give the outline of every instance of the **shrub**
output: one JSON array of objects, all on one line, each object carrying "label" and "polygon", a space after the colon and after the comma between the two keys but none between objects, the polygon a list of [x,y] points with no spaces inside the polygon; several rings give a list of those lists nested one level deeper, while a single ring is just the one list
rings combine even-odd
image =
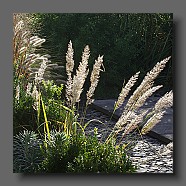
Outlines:
[{"label": "shrub", "polygon": [[68,161],[70,160],[69,153],[68,153],[70,142],[65,133],[55,132],[54,131],[50,133],[50,140],[47,141],[44,148],[44,156],[45,158],[40,168],[40,172],[53,173],[65,173],[67,168]]},{"label": "shrub", "polygon": [[96,136],[87,136],[80,134],[74,135],[68,138],[65,133],[55,132],[51,132],[51,141],[48,140],[45,153],[45,159],[42,164],[40,171],[42,172],[57,173],[130,173],[135,172],[136,168],[132,164],[121,146],[115,149],[115,145],[111,142],[107,144],[99,142]]},{"label": "shrub", "polygon": [[20,133],[14,137],[13,162],[13,168],[14,172],[19,173],[130,173],[135,172],[136,168],[132,164],[125,152],[122,146],[115,147],[114,143],[100,143],[97,138],[96,135],[92,136],[86,136],[82,134],[75,135],[70,137],[63,132],[51,131],[50,136],[50,140],[45,141],[43,135],[40,139],[35,132],[28,131],[20,132]]},{"label": "shrub", "polygon": [[134,173],[136,169],[132,164],[132,163],[127,156],[125,151],[124,150],[121,146],[116,147],[114,143],[111,142],[107,144],[105,143],[100,143],[96,136],[87,136],[89,137],[81,136],[77,136],[74,140],[74,145],[77,150],[80,145],[78,156],[75,157],[73,161],[68,164],[68,167],[67,172],[76,173]]},{"label": "shrub", "polygon": [[13,144],[13,171],[16,173],[36,173],[38,170],[40,164],[42,163],[43,159],[43,154],[40,147],[43,143],[41,139],[40,140],[38,136],[35,132],[29,131],[23,131],[25,132],[21,132],[15,136],[14,135]]}]

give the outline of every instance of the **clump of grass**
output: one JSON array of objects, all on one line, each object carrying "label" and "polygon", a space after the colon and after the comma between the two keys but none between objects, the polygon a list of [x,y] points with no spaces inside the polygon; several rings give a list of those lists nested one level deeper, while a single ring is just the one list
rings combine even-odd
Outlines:
[{"label": "clump of grass", "polygon": [[[66,72],[68,79],[67,77],[66,90],[66,94],[67,102],[68,106],[72,108],[74,107],[76,103],[79,103],[81,94],[83,90],[83,86],[85,82],[85,80],[89,72],[88,65],[88,61],[90,54],[90,50],[88,44],[84,49],[84,50],[82,54],[82,63],[81,61],[77,70],[76,69],[76,74],[75,74],[72,79],[72,74],[74,66],[74,62],[73,57],[74,51],[72,47],[72,42],[70,41],[68,45],[68,48],[66,56]],[[103,65],[103,56],[99,56],[97,60],[95,60],[95,64],[94,64],[90,79],[91,84],[87,93],[87,99],[86,106],[87,106],[93,102],[93,101],[92,97],[97,86],[99,81],[99,75],[102,70],[101,68]]]},{"label": "clump of grass", "polygon": [[[173,95],[172,91],[164,95],[156,104],[154,109],[148,110],[143,110],[139,112],[139,110],[145,103],[148,98],[153,95],[153,93],[162,88],[162,85],[153,86],[154,82],[157,77],[165,67],[167,62],[169,61],[170,57],[168,57],[163,60],[159,62],[154,66],[152,70],[148,72],[140,84],[129,98],[121,116],[115,125],[112,131],[106,141],[107,142],[114,137],[119,133],[123,132],[122,138],[127,134],[140,127],[143,123],[144,126],[140,133],[144,134],[149,131],[152,127],[159,122],[168,107],[172,106],[173,102]],[[66,94],[67,100],[72,103],[68,106],[74,107],[76,102],[77,104],[80,100],[80,96],[83,90],[83,86],[88,73],[87,65],[90,51],[88,46],[85,47],[82,57],[82,61],[79,65],[78,69],[72,80],[72,75],[74,64],[73,56],[74,52],[71,40],[68,45],[68,49],[66,57],[67,62],[66,69],[68,77],[66,88]],[[87,93],[87,98],[84,115],[85,118],[87,106],[93,102],[92,97],[97,86],[99,80],[99,76],[101,69],[103,65],[103,56],[99,56],[94,65],[92,73],[90,78],[91,84]],[[125,99],[138,79],[139,73],[138,71],[135,75],[130,78],[128,82],[124,85],[114,106],[114,112],[120,107],[121,107]],[[75,91],[76,89],[76,93],[72,93]]]},{"label": "clump of grass", "polygon": [[[162,85],[154,86],[153,88],[154,81],[155,79],[164,68],[167,62],[169,61],[170,57],[163,59],[162,61],[157,63],[151,71],[147,73],[140,85],[139,85],[130,97],[126,104],[125,109],[124,107],[123,112],[118,120],[115,125],[112,132],[106,140],[107,142],[112,138],[117,136],[117,134],[122,132],[122,136],[120,140],[120,142],[125,135],[135,130],[135,129],[139,130],[140,134],[145,134],[150,130],[158,123],[160,122],[167,108],[171,107],[173,104],[173,94],[172,90],[168,93],[166,93],[163,97],[158,100],[154,107],[154,108],[139,111],[139,110],[145,103],[148,98],[156,91],[162,87]],[[130,89],[130,88],[127,87],[132,87],[137,80],[137,79],[139,72],[138,73],[131,77],[127,84],[123,87],[121,92],[115,105],[114,111],[120,107],[123,103]],[[138,128],[143,127],[141,130]]]},{"label": "clump of grass", "polygon": [[[66,72],[67,76],[66,91],[66,97],[67,101],[66,102],[68,107],[72,110],[66,120],[69,123],[67,124],[68,128],[69,134],[74,133],[74,128],[76,131],[77,125],[82,129],[83,133],[86,125],[88,124],[84,124],[84,119],[82,119],[80,123],[76,121],[74,123],[71,119],[75,117],[75,112],[77,111],[78,113],[78,108],[76,108],[77,104],[80,102],[81,98],[80,98],[83,91],[83,86],[89,72],[88,65],[88,60],[90,55],[90,51],[89,46],[85,46],[84,50],[82,54],[82,60],[79,64],[77,71],[76,69],[76,74],[73,74],[74,68],[74,58],[73,60],[74,51],[72,46],[72,42],[70,41],[68,45],[68,49],[66,55]],[[95,60],[95,64],[94,64],[90,79],[91,84],[88,91],[87,92],[87,98],[86,105],[84,111],[84,116],[82,117],[85,117],[87,108],[93,101],[92,97],[93,97],[94,93],[99,81],[99,75],[102,70],[101,68],[103,65],[103,56],[99,56],[97,60]]]},{"label": "clump of grass", "polygon": [[[157,77],[163,70],[171,57],[168,57],[163,60],[157,63],[146,75],[139,86],[135,89],[133,93],[129,98],[121,116],[118,120],[106,139],[103,143],[107,144],[114,140],[116,145],[121,145],[123,141],[121,140],[128,134],[138,131],[141,137],[151,130],[154,126],[160,122],[167,108],[173,106],[173,92],[171,91],[158,100],[154,107],[150,109],[140,109],[145,104],[147,99],[151,96],[158,90],[164,86],[160,85],[154,86],[154,82]],[[80,96],[83,90],[83,85],[88,72],[87,66],[88,64],[86,59],[86,64],[83,69],[81,66],[83,62],[81,62],[77,71],[77,75],[75,75],[73,79],[69,78],[66,86],[67,90],[73,90],[75,86],[78,91],[78,100],[77,98],[77,94],[72,94],[68,97],[71,94],[66,94],[67,100],[72,100],[71,102],[74,108],[75,104],[80,101]],[[97,86],[99,79],[99,75],[102,70],[101,68],[103,65],[103,56],[99,56],[94,65],[92,73],[90,78],[91,84],[87,93],[87,98],[83,116],[81,120],[78,124],[84,133],[85,128],[82,125],[86,126],[93,121],[90,121],[84,124],[84,119],[86,115],[86,109],[93,101],[92,97]],[[123,87],[115,104],[113,114],[118,108],[122,106],[131,89],[135,84],[138,79],[140,72],[138,72],[130,78],[126,84],[123,84]],[[72,77],[69,71],[72,73],[74,68],[72,68],[74,63],[73,56],[72,42],[70,41],[69,46],[68,44],[67,61],[68,65],[71,67],[71,71],[67,69],[67,75],[69,72],[70,76],[68,77]],[[78,78],[78,74],[82,75]],[[71,60],[71,66],[69,64]],[[86,46],[87,50],[89,48]],[[81,82],[81,85],[78,83]],[[76,78],[78,79],[76,82]],[[85,54],[81,55],[84,56]]]},{"label": "clump of grass", "polygon": [[[48,55],[40,55],[37,51],[46,40],[34,35],[34,32],[30,26],[32,22],[32,18],[26,14],[14,14],[13,17],[14,28],[13,43],[13,49],[14,85],[14,121],[14,133],[16,133],[23,129],[29,129],[33,130],[40,129],[42,124],[41,122],[47,123],[45,112],[44,108],[49,106],[49,102],[45,99],[46,98],[42,99],[42,92],[45,87],[43,81],[47,80],[45,75],[48,71],[47,68],[57,64],[51,64],[51,62],[48,58]],[[55,91],[59,98],[59,94],[61,94],[62,88],[61,84],[59,87],[53,87],[53,90],[50,90],[50,93]],[[53,99],[54,94],[48,97],[48,99]],[[50,75],[50,73],[47,74]],[[55,105],[52,106],[55,107]]]}]

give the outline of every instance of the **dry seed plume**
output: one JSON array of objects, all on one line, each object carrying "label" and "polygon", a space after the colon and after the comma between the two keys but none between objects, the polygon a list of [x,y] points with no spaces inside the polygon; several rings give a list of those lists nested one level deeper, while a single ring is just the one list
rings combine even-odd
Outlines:
[{"label": "dry seed plume", "polygon": [[118,132],[124,130],[125,125],[126,127],[127,122],[128,122],[133,119],[137,116],[134,112],[135,111],[129,111],[126,113],[122,113],[122,114],[118,120],[114,127],[114,130]]},{"label": "dry seed plume", "polygon": [[115,104],[115,109],[119,108],[123,103],[124,102],[126,97],[131,89],[134,85],[138,78],[140,72],[138,72],[133,76],[131,77],[125,86],[123,86],[123,87],[120,94],[119,95],[118,99]]},{"label": "dry seed plume", "polygon": [[172,89],[169,93],[168,91],[164,96],[159,99],[155,105],[153,110],[152,113],[153,115],[151,117],[146,123],[143,127],[142,130],[142,134],[145,134],[152,129],[155,125],[161,121],[161,119],[163,116],[167,108],[171,107],[173,104],[173,94]]},{"label": "dry seed plume", "polygon": [[152,116],[151,116],[143,127],[141,131],[141,135],[142,133],[143,135],[150,131],[153,127],[161,121],[161,119],[163,116],[165,112],[166,111],[164,111],[156,113]]},{"label": "dry seed plume", "polygon": [[99,56],[97,60],[95,60],[95,64],[94,64],[90,79],[91,85],[89,88],[89,89],[86,95],[87,95],[87,100],[86,105],[88,105],[92,103],[93,101],[92,97],[94,94],[94,93],[99,81],[99,77],[101,76],[99,76],[101,69],[102,64],[103,66],[103,56]]},{"label": "dry seed plume", "polygon": [[72,102],[72,74],[74,66],[74,58],[73,60],[74,51],[72,46],[72,42],[70,41],[68,45],[68,49],[66,55],[66,69],[67,77],[66,90],[66,94],[67,102],[68,106],[71,106]]},{"label": "dry seed plume", "polygon": [[66,55],[66,70],[67,74],[69,74],[73,72],[74,64],[74,58],[73,60],[74,50],[73,49],[71,39],[68,45],[68,49]]},{"label": "dry seed plume", "polygon": [[159,99],[155,105],[154,109],[156,110],[154,111],[160,111],[172,106],[173,104],[173,94],[172,89],[171,91],[166,93],[164,96]]},{"label": "dry seed plume", "polygon": [[40,67],[35,75],[35,83],[37,84],[41,83],[41,82],[43,79],[44,74],[47,67],[47,63],[49,62],[48,58],[42,57],[39,58],[42,60]]},{"label": "dry seed plume", "polygon": [[[159,86],[152,87],[155,79],[158,75],[164,68],[170,57],[163,59],[162,61],[157,63],[151,71],[147,73],[139,87],[137,87],[137,88],[129,99],[125,108],[118,121],[115,125],[113,130],[117,133],[124,130],[124,131],[123,135],[128,134],[126,133],[130,132],[137,127],[139,123],[143,122],[144,115],[145,116],[149,110],[145,111],[139,114],[136,114],[135,111],[137,111],[153,93],[163,86],[161,85],[157,85]],[[171,90],[169,93],[167,93],[161,98],[159,100],[155,105],[150,114],[150,117],[144,126],[142,130],[142,134],[144,134],[154,127],[161,119],[163,116],[165,112],[164,110],[169,107],[172,106],[173,102],[173,94]],[[121,92],[117,102],[116,102],[115,106],[119,106],[123,103],[124,93],[125,87],[124,87]],[[136,74],[135,78],[132,82],[136,83],[135,82],[138,74]]]},{"label": "dry seed plume", "polygon": [[151,71],[147,73],[139,87],[135,90],[133,94],[128,101],[126,107],[126,109],[129,109],[135,104],[139,97],[143,95],[146,91],[152,87],[155,79],[164,68],[166,64],[169,60],[172,57],[168,57],[166,58],[160,62],[157,63]]},{"label": "dry seed plume", "polygon": [[147,114],[148,110],[146,110],[141,113],[137,115],[128,123],[124,129],[123,136],[126,134],[127,134],[137,128],[139,123],[141,123],[143,120],[145,115]]},{"label": "dry seed plume", "polygon": [[76,75],[74,75],[72,85],[72,105],[73,105],[78,102],[80,101],[80,96],[83,90],[83,86],[86,78],[88,74],[89,70],[87,69],[88,65],[88,61],[90,54],[89,46],[87,45],[84,49],[82,56],[82,60],[79,65],[78,69],[76,71]]},{"label": "dry seed plume", "polygon": [[158,85],[158,86],[153,87],[149,89],[145,92],[144,93],[144,94],[140,96],[136,102],[131,108],[132,109],[137,109],[144,105],[144,104],[149,97],[156,91],[162,87],[164,87],[162,85]]}]

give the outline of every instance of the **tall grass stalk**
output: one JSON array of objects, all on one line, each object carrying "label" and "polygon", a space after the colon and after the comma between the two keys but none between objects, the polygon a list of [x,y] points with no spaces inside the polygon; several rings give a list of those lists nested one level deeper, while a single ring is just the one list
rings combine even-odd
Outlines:
[{"label": "tall grass stalk", "polygon": [[[164,110],[171,106],[172,106],[172,90],[168,95],[168,93],[163,96],[155,105],[155,108],[150,111],[149,110],[145,110],[140,113],[138,113],[140,108],[144,105],[147,99],[156,91],[162,87],[162,85],[160,85],[153,87],[154,81],[155,79],[164,68],[170,57],[163,59],[162,61],[157,63],[151,71],[147,73],[142,82],[136,89],[132,95],[130,97],[123,111],[123,112],[118,120],[115,125],[112,132],[111,132],[106,140],[106,142],[116,137],[118,133],[123,132],[121,139],[127,134],[137,128],[138,128],[141,123],[147,123],[143,126],[146,127],[139,133],[144,134],[157,124],[163,116],[165,112]],[[121,92],[119,96],[118,100],[115,104],[114,111],[118,108],[117,105],[122,105],[123,101],[119,101],[119,100],[123,100],[125,91],[125,87],[124,87]],[[135,79],[133,82],[137,81]],[[129,81],[130,82],[131,78]]]},{"label": "tall grass stalk", "polygon": [[[117,137],[118,134],[122,132],[122,135],[119,142],[120,143],[125,136],[135,130],[139,131],[141,137],[145,133],[147,128],[151,128],[150,121],[153,121],[154,125],[160,120],[164,113],[163,108],[161,111],[154,113],[154,111],[145,110],[139,111],[140,108],[144,105],[146,101],[151,95],[162,87],[162,85],[153,86],[156,78],[165,67],[166,63],[169,61],[170,57],[168,57],[163,60],[157,63],[152,70],[148,72],[141,83],[136,89],[130,97],[125,107],[123,112],[113,128],[112,132],[110,133],[105,142],[107,143]],[[82,66],[84,62],[81,62],[75,75],[73,79],[70,79],[74,63],[73,58],[73,52],[72,45],[71,40],[68,46],[67,57],[66,56],[67,62],[67,74],[71,74],[68,76],[67,89],[68,90],[72,90],[73,93],[75,89],[78,90],[78,94],[71,94],[71,99],[69,96],[69,91],[67,93],[68,100],[73,100],[71,105],[75,106],[75,103],[80,101],[80,96],[82,92],[85,79],[87,76],[88,71],[86,68],[88,64],[89,52],[89,48],[85,46],[84,52],[82,56],[86,56],[86,60],[81,60],[85,62],[84,67]],[[87,124],[84,125],[84,120],[86,113],[87,108],[93,101],[92,97],[96,88],[98,84],[99,76],[100,71],[103,64],[103,56],[101,57],[99,56],[94,65],[90,78],[91,84],[87,93],[87,98],[84,111],[80,123],[77,123],[83,132],[84,134],[84,129],[83,125],[87,128]],[[136,82],[138,78],[140,72],[137,73],[129,79],[127,83],[123,87],[116,102],[115,102],[113,114],[117,109],[123,105],[125,99]],[[142,123],[144,124],[147,123],[142,131],[139,128]],[[161,99],[156,105],[157,109],[157,104],[160,105]],[[80,81],[83,82],[80,87],[79,83]],[[81,75],[84,78],[80,78],[80,73]],[[71,87],[68,87],[69,83]],[[69,64],[71,60],[71,65]],[[162,103],[164,100],[162,98]],[[155,119],[157,120],[155,123]]]},{"label": "tall grass stalk", "polygon": [[[72,46],[72,42],[70,41],[68,45],[68,49],[66,55],[66,72],[67,76],[66,91],[67,104],[71,109],[74,113],[79,110],[79,106],[76,110],[76,103],[79,105],[80,100],[81,92],[82,94],[84,84],[86,79],[89,72],[88,65],[88,61],[90,54],[90,50],[88,44],[84,49],[84,50],[82,54],[82,60],[79,64],[78,68],[75,75],[72,74],[74,69],[74,58],[73,60],[74,51]],[[89,105],[93,102],[92,98],[99,81],[100,73],[102,71],[101,67],[103,67],[104,69],[103,62],[103,56],[98,56],[98,59],[96,60],[91,73],[90,81],[91,83],[88,91],[87,92],[87,98],[86,102],[85,107],[83,110],[83,116],[78,126],[83,125],[85,116],[86,115],[86,111]],[[65,121],[65,126],[67,125],[67,121],[72,117],[68,116],[66,122]],[[84,130],[82,126],[80,128]],[[70,126],[71,130],[72,126]],[[73,123],[73,121],[70,122]]]},{"label": "tall grass stalk", "polygon": [[[40,124],[41,112],[40,103],[42,102],[43,107],[43,100],[41,100],[40,89],[42,80],[44,79],[44,74],[50,62],[47,57],[47,55],[43,55],[37,54],[37,50],[46,40],[34,35],[33,37],[33,32],[31,29],[30,25],[32,21],[31,17],[26,14],[14,14],[13,17],[14,28],[13,43],[13,56],[14,78],[14,95],[15,99],[14,99],[17,103],[19,107],[14,107],[15,112],[14,113],[16,116],[18,110],[15,109],[23,109],[28,107],[27,103],[28,104],[32,104],[33,109],[33,113],[37,112],[36,117],[34,114],[33,118],[37,118],[35,120],[30,122],[33,126],[36,122],[38,131],[41,125]],[[47,120],[46,115],[43,116],[47,126]],[[30,103],[26,100],[33,100],[35,103]],[[48,127],[46,126],[47,133],[49,134]],[[21,94],[19,90],[18,90],[21,85]],[[45,114],[45,108],[42,107]],[[21,100],[19,104],[17,100]],[[25,113],[20,113],[24,116]]]}]

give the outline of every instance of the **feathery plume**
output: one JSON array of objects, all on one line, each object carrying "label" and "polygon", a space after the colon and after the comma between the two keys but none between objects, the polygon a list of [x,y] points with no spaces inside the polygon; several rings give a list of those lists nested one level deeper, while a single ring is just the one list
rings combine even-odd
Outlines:
[{"label": "feathery plume", "polygon": [[72,87],[72,105],[76,104],[75,103],[80,101],[80,96],[82,92],[84,83],[89,71],[87,68],[88,66],[88,61],[90,54],[89,46],[87,45],[84,49],[84,51],[82,55],[82,62],[80,62],[78,69],[76,71],[76,75],[74,75]]},{"label": "feathery plume", "polygon": [[156,113],[150,118],[148,120],[144,126],[143,127],[141,131],[141,135],[142,133],[143,135],[150,131],[153,127],[161,121],[161,119],[163,116],[165,112],[166,111],[162,111],[157,113]]},{"label": "feathery plume", "polygon": [[34,47],[36,47],[40,45],[46,41],[46,39],[42,39],[37,36],[32,36],[31,38],[30,36],[29,43],[29,44],[33,46]]},{"label": "feathery plume", "polygon": [[39,39],[34,42],[33,43],[33,47],[35,47],[39,46],[47,40],[39,38],[37,38]]},{"label": "feathery plume", "polygon": [[74,56],[74,51],[72,47],[72,44],[71,39],[68,45],[68,49],[66,55],[66,63],[67,61],[66,66],[66,70],[67,74],[69,74],[73,72],[74,65],[73,54]]},{"label": "feathery plume", "polygon": [[143,119],[145,115],[146,115],[149,110],[148,109],[139,114],[134,117],[126,126],[123,133],[123,137],[125,134],[131,133],[130,132],[137,128],[139,123],[143,122]]},{"label": "feathery plume", "polygon": [[166,93],[167,94],[163,94],[165,95],[159,99],[155,105],[152,111],[152,115],[143,127],[142,130],[142,134],[145,134],[150,130],[157,124],[158,124],[166,111],[165,110],[173,105],[173,94],[172,89],[171,91]]},{"label": "feathery plume", "polygon": [[155,105],[154,109],[156,110],[154,111],[158,111],[163,110],[167,108],[172,106],[173,104],[173,94],[172,89],[171,91],[166,93],[164,96],[159,99]]},{"label": "feathery plume", "polygon": [[15,25],[14,30],[14,35],[15,35],[21,30],[22,30],[24,26],[24,22],[22,20],[20,21]]},{"label": "feathery plume", "polygon": [[168,57],[166,58],[160,62],[157,63],[151,71],[147,73],[139,87],[135,90],[133,94],[129,99],[126,106],[126,110],[130,109],[131,108],[133,104],[135,104],[138,98],[142,95],[150,88],[153,86],[154,80],[164,68],[166,64],[169,60],[172,57]]},{"label": "feathery plume", "polygon": [[20,88],[19,83],[16,87],[16,94],[15,99],[19,101],[20,95]]},{"label": "feathery plume", "polygon": [[39,104],[38,100],[39,102],[39,93],[35,84],[33,88],[32,94],[31,94],[35,101],[33,107],[35,110],[38,110]]},{"label": "feathery plume", "polygon": [[115,104],[115,109],[119,108],[123,103],[124,102],[126,97],[131,89],[134,85],[138,78],[140,72],[138,72],[133,76],[131,77],[125,86],[123,86],[123,87],[120,94],[119,95],[118,99]]},{"label": "feathery plume", "polygon": [[30,83],[28,82],[26,90],[26,95],[32,95],[31,91],[32,87],[32,83]]},{"label": "feathery plume", "polygon": [[118,132],[123,130],[125,125],[128,123],[126,122],[129,122],[137,116],[135,112],[133,111],[128,111],[128,113],[122,113],[122,114],[117,122],[114,127],[114,130]]},{"label": "feathery plume", "polygon": [[40,67],[35,75],[35,83],[38,84],[43,80],[44,73],[47,67],[48,59],[44,57],[39,57],[41,58],[37,58],[42,60]]},{"label": "feathery plume", "polygon": [[142,105],[143,107],[143,105],[148,98],[156,91],[162,87],[162,85],[158,85],[158,86],[153,87],[149,89],[145,92],[143,93],[145,94],[141,95],[134,105],[133,105],[131,109],[137,109],[141,107]]},{"label": "feathery plume", "polygon": [[72,82],[73,84],[72,78],[72,74],[74,66],[74,58],[73,60],[74,51],[72,47],[72,44],[71,39],[68,45],[68,49],[66,55],[66,69],[67,77],[66,90],[66,94],[67,102],[68,106],[71,106],[72,100]]},{"label": "feathery plume", "polygon": [[87,95],[87,100],[86,104],[87,106],[93,102],[93,99],[91,99],[93,95],[98,84],[100,71],[102,71],[101,68],[101,67],[103,64],[103,56],[100,57],[100,55],[96,61],[95,59],[95,64],[94,64],[90,79],[91,85],[89,88],[89,89],[86,95]]}]

